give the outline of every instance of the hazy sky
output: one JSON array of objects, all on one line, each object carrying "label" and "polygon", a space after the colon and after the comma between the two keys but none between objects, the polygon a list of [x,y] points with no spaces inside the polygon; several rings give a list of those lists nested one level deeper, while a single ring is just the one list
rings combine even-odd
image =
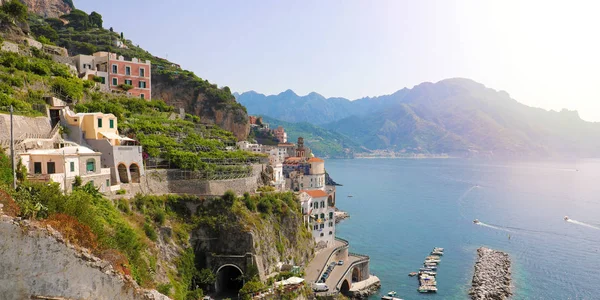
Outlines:
[{"label": "hazy sky", "polygon": [[531,106],[557,110],[564,108],[579,111],[582,119],[600,122],[600,1],[448,1],[310,0],[297,1],[263,0],[210,1],[190,0],[169,1],[147,0],[75,0],[75,6],[89,13],[94,10],[103,15],[105,28],[112,27],[155,55],[166,57],[212,82],[239,92],[251,90],[266,94],[275,94],[290,88],[302,95],[315,91],[327,97],[339,96],[352,99],[386,94],[427,81],[433,82],[452,77],[467,77],[498,90],[506,90],[516,100]]}]

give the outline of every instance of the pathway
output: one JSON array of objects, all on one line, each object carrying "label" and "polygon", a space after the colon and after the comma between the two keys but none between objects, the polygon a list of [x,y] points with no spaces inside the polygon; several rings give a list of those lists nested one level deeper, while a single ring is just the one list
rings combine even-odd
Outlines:
[{"label": "pathway", "polygon": [[304,277],[307,282],[311,283],[317,281],[320,274],[321,270],[326,267],[327,261],[332,253],[339,247],[344,245],[345,243],[336,239],[333,247],[326,248],[319,251],[313,259],[308,265],[305,270],[305,275]]}]

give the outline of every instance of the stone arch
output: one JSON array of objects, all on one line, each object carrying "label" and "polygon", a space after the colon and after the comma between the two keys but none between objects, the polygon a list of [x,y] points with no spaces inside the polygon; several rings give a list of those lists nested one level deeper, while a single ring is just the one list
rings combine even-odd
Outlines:
[{"label": "stone arch", "polygon": [[224,264],[217,269],[216,273],[215,289],[218,295],[225,298],[233,298],[238,296],[239,291],[242,287],[244,283],[242,276],[244,275],[243,271],[237,265],[231,264]]},{"label": "stone arch", "polygon": [[352,271],[352,282],[356,282],[360,281],[361,277],[361,272],[359,268],[358,267],[354,267]]},{"label": "stone arch", "polygon": [[329,195],[328,198],[327,203],[328,201],[328,206],[333,207],[335,206],[335,202],[332,195]]},{"label": "stone arch", "polygon": [[140,169],[138,165],[134,163],[132,163],[129,168],[130,172],[131,180],[132,183],[140,183]]},{"label": "stone arch", "polygon": [[342,284],[340,290],[340,292],[344,295],[348,295],[351,286],[347,279],[345,279]]},{"label": "stone arch", "polygon": [[121,184],[122,183],[129,183],[128,169],[127,168],[125,164],[121,163],[118,166],[118,172]]}]

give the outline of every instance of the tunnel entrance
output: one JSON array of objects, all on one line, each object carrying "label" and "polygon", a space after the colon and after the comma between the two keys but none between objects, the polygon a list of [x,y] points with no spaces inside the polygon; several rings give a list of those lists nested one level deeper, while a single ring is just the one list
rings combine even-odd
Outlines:
[{"label": "tunnel entrance", "polygon": [[234,265],[224,265],[219,268],[216,274],[216,292],[219,298],[237,298],[239,291],[242,287],[244,283],[242,278],[243,274],[240,268]]},{"label": "tunnel entrance", "polygon": [[348,295],[350,289],[350,285],[348,281],[349,280],[344,280],[341,286],[340,290],[341,294],[346,295]]}]

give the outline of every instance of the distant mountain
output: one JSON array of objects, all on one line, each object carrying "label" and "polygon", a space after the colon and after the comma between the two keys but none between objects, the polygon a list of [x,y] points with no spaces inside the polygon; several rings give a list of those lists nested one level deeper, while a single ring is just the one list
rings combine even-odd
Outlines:
[{"label": "distant mountain", "polygon": [[268,96],[251,91],[240,94],[234,92],[234,95],[239,102],[247,108],[249,114],[256,115],[263,115],[272,116],[280,120],[291,122],[306,122],[314,124],[324,124],[351,116],[364,114],[384,108],[395,102],[395,99],[399,99],[410,90],[404,89],[390,95],[372,98],[364,98],[353,101],[343,98],[326,98],[319,94],[314,92],[304,96],[299,96],[290,89],[277,95]]},{"label": "distant mountain", "polygon": [[[411,89],[402,89],[394,94],[351,101],[341,98],[325,98],[314,93],[301,97],[290,91],[274,96],[266,96],[251,92],[238,95],[238,100],[246,106],[251,115],[267,109],[273,117],[291,121],[298,120],[307,121],[342,134],[368,149],[383,149],[397,152],[466,155],[505,156],[549,156],[600,157],[600,123],[592,123],[581,120],[577,112],[565,110],[558,112],[529,107],[519,103],[503,91],[496,91],[469,79],[453,78],[434,83],[422,83]],[[319,106],[325,107],[322,111]]]},{"label": "distant mountain", "polygon": [[292,142],[296,142],[297,138],[302,136],[305,142],[317,156],[321,157],[344,158],[351,158],[357,153],[361,153],[367,151],[356,142],[343,135],[306,122],[302,123],[291,123],[275,119],[267,116],[263,116],[263,121],[269,124],[270,128],[274,128],[278,126],[283,126],[288,134],[288,141]]}]

